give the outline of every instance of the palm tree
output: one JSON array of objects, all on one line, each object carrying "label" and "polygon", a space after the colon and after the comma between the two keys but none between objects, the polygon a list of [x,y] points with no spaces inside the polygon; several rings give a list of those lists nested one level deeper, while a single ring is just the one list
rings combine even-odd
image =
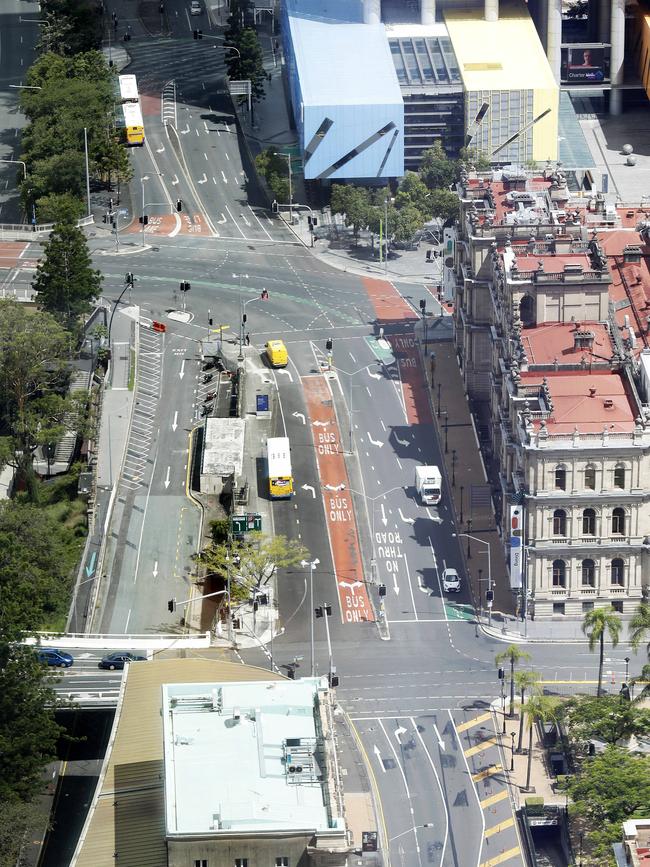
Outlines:
[{"label": "palm tree", "polygon": [[522,660],[530,660],[530,654],[526,651],[520,649],[516,644],[511,644],[503,651],[495,656],[495,664],[499,667],[506,662],[510,662],[510,710],[509,717],[512,718],[514,714],[514,702],[515,690],[514,671],[516,663]]},{"label": "palm tree", "polygon": [[524,724],[524,705],[526,692],[537,694],[539,693],[539,682],[541,677],[539,673],[531,670],[524,670],[515,672],[514,677],[516,687],[520,693],[521,700],[520,709],[520,716],[517,751],[520,753],[522,749],[522,745]]},{"label": "palm tree", "polygon": [[644,700],[650,698],[650,664],[643,665],[643,667],[639,675],[630,679],[629,687],[640,683],[644,684],[641,691],[634,699],[635,702],[639,702]]},{"label": "palm tree", "polygon": [[605,634],[609,633],[613,648],[617,646],[622,623],[620,617],[612,606],[609,606],[590,610],[585,614],[582,625],[582,630],[588,637],[589,648],[592,652],[597,642],[599,643],[599,665],[597,697],[602,696],[602,679],[604,659],[604,646]]},{"label": "palm tree", "polygon": [[525,706],[526,718],[526,723],[529,734],[527,769],[526,790],[530,790],[530,780],[532,764],[533,740],[533,729],[536,723],[540,722],[544,724],[551,722],[556,722],[558,717],[557,710],[559,699],[540,695],[533,695],[529,699]]},{"label": "palm tree", "polygon": [[[638,606],[628,625],[630,636],[630,642],[632,646],[636,651],[641,643],[650,637],[650,604],[647,602],[641,602]],[[650,658],[650,641],[645,645]]]}]

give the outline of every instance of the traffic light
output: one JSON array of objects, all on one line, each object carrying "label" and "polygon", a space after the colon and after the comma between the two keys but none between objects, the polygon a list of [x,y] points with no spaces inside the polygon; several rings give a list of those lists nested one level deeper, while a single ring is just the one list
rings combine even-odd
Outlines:
[{"label": "traffic light", "polygon": [[202,30],[194,30],[193,33],[193,37],[195,40],[202,39],[203,37]]},{"label": "traffic light", "polygon": [[500,680],[504,680],[505,673],[503,668],[499,668],[498,671],[498,679]]},{"label": "traffic light", "polygon": [[420,309],[423,314],[425,313],[426,309],[426,299],[420,299],[419,304]]},{"label": "traffic light", "polygon": [[208,322],[211,327],[213,324],[213,318],[211,317],[209,317]]},{"label": "traffic light", "polygon": [[489,589],[486,592],[486,600],[488,605],[492,605],[494,598],[494,591]]},{"label": "traffic light", "polygon": [[127,272],[125,275],[124,282],[126,286],[130,286],[133,287],[134,285],[134,276],[132,272]]},{"label": "traffic light", "polygon": [[171,614],[175,611],[176,607],[176,602],[175,598],[173,598],[168,601],[168,610]]},{"label": "traffic light", "polygon": [[182,200],[178,199],[176,203],[176,208],[177,212],[181,212],[182,210],[183,205]]},{"label": "traffic light", "polygon": [[338,687],[339,683],[339,677],[338,675],[334,673],[330,673],[328,676],[329,684],[330,688],[333,688]]},{"label": "traffic light", "polygon": [[245,313],[243,313],[242,318],[242,324],[244,324],[245,325],[247,321],[247,314]]},{"label": "traffic light", "polygon": [[521,520],[521,514],[519,509],[517,509],[512,512],[511,517],[511,535],[517,537],[522,537]]},{"label": "traffic light", "polygon": [[139,220],[140,224],[148,225],[148,215],[144,215],[139,217]]},{"label": "traffic light", "polygon": [[318,619],[323,618],[324,614],[323,608],[319,606],[319,607],[315,608],[314,611],[315,617]]},{"label": "traffic light", "polygon": [[180,284],[180,291],[182,292],[186,292],[190,291],[191,287],[191,284],[187,281],[181,281]]},{"label": "traffic light", "polygon": [[380,598],[382,598],[386,596],[386,587],[384,584],[380,584],[379,586],[378,584],[378,593]]},{"label": "traffic light", "polygon": [[103,223],[108,223],[108,218],[109,218],[107,213],[104,213],[102,219],[103,219]]},{"label": "traffic light", "polygon": [[326,349],[327,351],[331,351],[333,347],[333,343],[332,338],[328,338],[326,341]]},{"label": "traffic light", "polygon": [[279,210],[279,206],[277,200],[274,200],[272,203],[272,212],[274,213],[278,213]]}]

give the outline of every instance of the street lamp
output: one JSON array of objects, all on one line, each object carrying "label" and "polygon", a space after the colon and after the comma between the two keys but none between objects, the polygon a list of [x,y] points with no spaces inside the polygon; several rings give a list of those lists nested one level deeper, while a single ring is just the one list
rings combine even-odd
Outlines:
[{"label": "street lamp", "polygon": [[[350,450],[350,454],[354,454],[353,427],[353,394],[352,377],[369,369],[371,365],[367,364],[360,368],[352,372],[345,371],[330,364],[329,367],[329,371],[335,370],[338,373],[342,373],[350,378],[349,399],[349,428]],[[374,363],[381,364],[383,363],[380,359],[376,359]],[[376,377],[379,375],[371,374]]]},{"label": "street lamp", "polygon": [[332,609],[330,603],[323,603],[318,607],[313,610],[317,618],[324,618],[325,622],[328,651],[329,666],[328,681],[330,688],[336,688],[339,684],[339,679],[336,673],[336,669],[333,663],[332,650],[328,620],[332,613]]},{"label": "street lamp", "polygon": [[318,558],[311,561],[302,560],[300,565],[304,568],[309,568],[310,572],[310,638],[311,665],[310,667],[311,675],[313,678],[315,673],[314,654],[314,617],[313,594],[313,574],[316,567],[320,562]]},{"label": "street lamp", "polygon": [[514,766],[515,744],[515,739],[516,735],[515,731],[511,731],[511,762],[510,771],[514,773]]},{"label": "street lamp", "polygon": [[502,734],[505,735],[506,733],[506,714],[505,691],[505,672],[503,668],[498,668],[498,677],[500,681],[501,687],[501,699],[503,715],[503,723]]},{"label": "street lamp", "polygon": [[249,275],[240,273],[238,274],[233,274],[232,277],[239,280],[239,291],[240,313],[240,327],[239,350],[238,361],[242,362],[244,359],[243,351],[244,323],[243,315],[244,311],[244,307],[242,304],[242,277],[249,279]]},{"label": "street lamp", "polygon": [[437,387],[438,396],[437,407],[437,417],[440,418],[441,412],[441,384],[442,383],[438,382]]},{"label": "street lamp", "polygon": [[445,441],[445,445],[444,450],[446,455],[448,452],[448,412],[449,411],[445,410],[441,412],[444,417],[444,425]]},{"label": "street lamp", "polygon": [[142,209],[141,213],[142,231],[142,248],[146,247],[145,246],[145,192],[144,182],[150,178],[146,175],[140,178],[142,195]]},{"label": "street lamp", "polygon": [[464,487],[462,484],[460,487],[460,523],[462,526],[463,520],[463,501]]},{"label": "street lamp", "polygon": [[460,537],[467,537],[477,543],[485,545],[487,549],[488,565],[488,592],[487,596],[488,616],[488,625],[491,625],[491,616],[493,597],[492,589],[491,566],[491,543],[488,541],[466,533],[458,532],[456,535]]},{"label": "street lamp", "polygon": [[455,470],[457,458],[457,453],[456,449],[452,449],[452,487],[456,486]]}]

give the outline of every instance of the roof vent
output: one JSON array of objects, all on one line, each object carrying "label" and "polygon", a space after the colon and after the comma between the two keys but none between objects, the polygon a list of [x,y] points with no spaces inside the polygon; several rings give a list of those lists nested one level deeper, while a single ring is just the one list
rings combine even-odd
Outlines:
[{"label": "roof vent", "polygon": [[605,409],[609,409],[613,408],[614,404],[613,400],[611,399],[604,399],[603,404]]},{"label": "roof vent", "polygon": [[589,390],[589,397],[593,398],[596,394],[596,388],[594,387],[590,387]]},{"label": "roof vent", "polygon": [[623,251],[624,259],[625,263],[639,263],[641,256],[641,248],[637,245],[626,245]]},{"label": "roof vent", "polygon": [[576,328],[573,332],[574,344],[574,349],[592,349],[595,336],[594,332],[590,330]]}]

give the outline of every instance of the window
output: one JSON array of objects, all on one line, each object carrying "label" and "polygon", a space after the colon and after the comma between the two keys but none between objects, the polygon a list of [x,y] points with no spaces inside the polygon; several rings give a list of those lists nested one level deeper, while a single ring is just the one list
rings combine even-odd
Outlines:
[{"label": "window", "polygon": [[560,465],[555,468],[555,489],[566,490],[566,468],[564,465]]},{"label": "window", "polygon": [[582,612],[585,613],[594,609],[594,602],[592,601],[586,601],[582,603]]},{"label": "window", "polygon": [[553,536],[566,536],[566,512],[561,509],[556,509],[553,514]]},{"label": "window", "polygon": [[552,566],[552,580],[553,586],[560,587],[566,587],[566,563],[562,560],[554,560]]},{"label": "window", "polygon": [[596,469],[594,465],[591,464],[586,466],[585,471],[585,487],[588,489],[595,490],[596,486]]},{"label": "window", "polygon": [[289,860],[287,856],[278,856],[275,860],[276,867],[288,867],[289,863]]},{"label": "window", "polygon": [[582,585],[591,587],[595,586],[595,562],[591,559],[586,559],[582,561],[581,573],[582,571]]},{"label": "window", "polygon": [[248,859],[246,858],[235,858],[235,867],[248,867]]},{"label": "window", "polygon": [[624,508],[618,507],[613,509],[612,514],[612,533],[623,535],[625,534],[625,527],[626,521]]},{"label": "window", "polygon": [[625,466],[619,463],[614,470],[614,477],[613,481],[614,487],[621,489],[625,489],[625,481],[626,473]]},{"label": "window", "polygon": [[565,616],[565,603],[561,602],[559,603],[553,603],[553,612],[552,610],[553,615],[558,615]]},{"label": "window", "polygon": [[612,600],[611,602],[612,608],[613,608],[615,612],[623,614],[623,600]]},{"label": "window", "polygon": [[594,509],[588,508],[583,511],[582,521],[583,527],[582,531],[583,535],[595,535],[596,531],[596,514]]},{"label": "window", "polygon": [[624,586],[624,575],[625,569],[624,560],[621,558],[615,558],[611,561],[610,568],[610,573],[611,585]]},{"label": "window", "polygon": [[206,859],[194,859],[194,867],[208,867],[208,860]]}]

